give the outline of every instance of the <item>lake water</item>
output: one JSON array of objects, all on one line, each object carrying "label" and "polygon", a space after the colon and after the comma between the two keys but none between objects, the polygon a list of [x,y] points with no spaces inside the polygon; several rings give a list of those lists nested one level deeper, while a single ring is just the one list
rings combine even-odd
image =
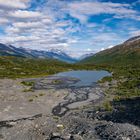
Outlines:
[{"label": "lake water", "polygon": [[103,70],[99,71],[93,71],[83,70],[81,71],[74,71],[62,72],[55,75],[56,76],[58,76],[71,77],[76,78],[80,80],[76,83],[75,83],[72,85],[70,86],[75,86],[77,87],[84,86],[88,86],[95,85],[96,84],[98,80],[102,79],[102,78],[107,76],[111,76],[112,75],[108,72]]}]

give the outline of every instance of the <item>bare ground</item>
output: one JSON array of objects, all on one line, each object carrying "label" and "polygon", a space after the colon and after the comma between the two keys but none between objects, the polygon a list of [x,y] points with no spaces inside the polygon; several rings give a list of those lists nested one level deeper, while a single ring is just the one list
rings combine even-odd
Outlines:
[{"label": "bare ground", "polygon": [[[18,79],[14,80],[10,79],[0,79],[0,140],[140,140],[139,115],[139,97],[133,100],[127,101],[123,101],[113,104],[114,108],[113,112],[108,112],[104,110],[97,110],[95,105],[99,104],[105,98],[103,92],[107,85],[103,86],[80,87],[80,88],[67,87],[67,84],[78,81],[75,79],[64,78],[56,79],[53,77],[48,79],[47,78],[27,79]],[[35,84],[32,88],[29,86],[25,86],[20,82],[28,80],[35,80]],[[122,111],[122,105],[125,106]]]}]

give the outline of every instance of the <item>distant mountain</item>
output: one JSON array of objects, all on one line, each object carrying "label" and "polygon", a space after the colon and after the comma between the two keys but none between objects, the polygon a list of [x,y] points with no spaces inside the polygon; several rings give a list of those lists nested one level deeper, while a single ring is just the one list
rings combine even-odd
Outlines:
[{"label": "distant mountain", "polygon": [[97,64],[108,64],[112,63],[113,64],[122,63],[126,64],[133,63],[140,63],[140,36],[138,36],[136,37],[130,38],[130,39],[121,44],[116,46],[109,49],[107,49],[98,53],[97,53],[92,56],[86,58],[81,61],[80,63],[84,63]]},{"label": "distant mountain", "polygon": [[56,59],[63,61],[72,63],[76,62],[76,60],[68,55],[62,51],[55,49],[50,49],[52,50],[45,51],[31,50],[30,51],[31,54],[38,58],[47,58],[45,57]]},{"label": "distant mountain", "polygon": [[57,59],[63,61],[72,63],[77,61],[76,60],[65,53],[59,50],[55,49],[55,50],[53,49],[48,51],[44,51],[34,50],[22,48],[18,48],[11,45],[7,45],[0,43],[0,56],[15,56],[19,57],[32,58],[50,58]]}]

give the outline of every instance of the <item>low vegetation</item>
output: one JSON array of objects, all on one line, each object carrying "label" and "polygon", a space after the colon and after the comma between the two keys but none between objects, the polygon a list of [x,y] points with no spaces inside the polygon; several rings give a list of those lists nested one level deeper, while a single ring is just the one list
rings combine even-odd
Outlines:
[{"label": "low vegetation", "polygon": [[26,88],[22,91],[25,92],[32,92],[35,91],[31,88]]},{"label": "low vegetation", "polygon": [[23,81],[20,83],[26,86],[31,86],[31,88],[34,84],[34,82],[28,81]]},{"label": "low vegetation", "polygon": [[110,93],[112,89],[116,92],[114,93],[117,97],[118,98],[127,98],[140,96],[140,87],[139,89],[140,81],[140,65],[138,62],[137,65],[131,64],[130,66],[130,64],[126,66],[125,61],[124,59],[124,63],[123,65],[121,64],[117,64],[117,66],[115,66],[111,65],[106,67],[106,69],[113,71],[113,75],[111,79],[103,79],[104,83],[106,81],[116,80],[117,82],[117,87],[113,88],[110,88],[109,94]]},{"label": "low vegetation", "polygon": [[56,61],[58,60],[44,59],[31,59],[16,57],[0,57],[0,78],[8,77],[9,78],[29,77],[48,75],[56,73],[61,71],[68,70],[70,68],[68,64],[62,62]]},{"label": "low vegetation", "polygon": [[103,108],[107,111],[112,111],[113,109],[113,108],[110,102],[108,101],[107,101],[103,103]]},{"label": "low vegetation", "polygon": [[[64,71],[73,70],[86,69],[91,70],[89,69],[93,69],[93,66],[87,65],[74,64],[70,64],[56,60],[52,59],[33,59],[17,57],[7,56],[0,56],[0,78],[6,78],[4,77],[11,78],[17,78],[34,77],[47,76],[53,74]],[[25,84],[30,85],[30,83],[22,83]]]},{"label": "low vegetation", "polygon": [[44,93],[39,93],[39,96],[44,96],[46,94]]},{"label": "low vegetation", "polygon": [[29,98],[28,100],[29,102],[33,102],[33,98]]}]

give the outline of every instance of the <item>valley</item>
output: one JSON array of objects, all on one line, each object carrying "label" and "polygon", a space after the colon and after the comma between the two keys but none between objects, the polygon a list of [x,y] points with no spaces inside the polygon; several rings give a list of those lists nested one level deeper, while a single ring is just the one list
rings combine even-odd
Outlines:
[{"label": "valley", "polygon": [[[88,57],[74,64],[63,62],[59,60],[47,58],[46,59],[34,58],[23,58],[15,56],[0,56],[0,135],[0,139],[5,140],[63,140],[132,140],[136,140],[140,139],[140,115],[139,106],[140,98],[139,100],[140,92],[140,52],[140,40],[136,38],[127,41],[119,45]],[[101,70],[108,73],[96,79],[99,76],[97,72],[101,72]],[[88,77],[83,71],[86,71],[90,73]],[[86,78],[81,80],[80,77]],[[88,80],[95,79],[92,81]]]}]

